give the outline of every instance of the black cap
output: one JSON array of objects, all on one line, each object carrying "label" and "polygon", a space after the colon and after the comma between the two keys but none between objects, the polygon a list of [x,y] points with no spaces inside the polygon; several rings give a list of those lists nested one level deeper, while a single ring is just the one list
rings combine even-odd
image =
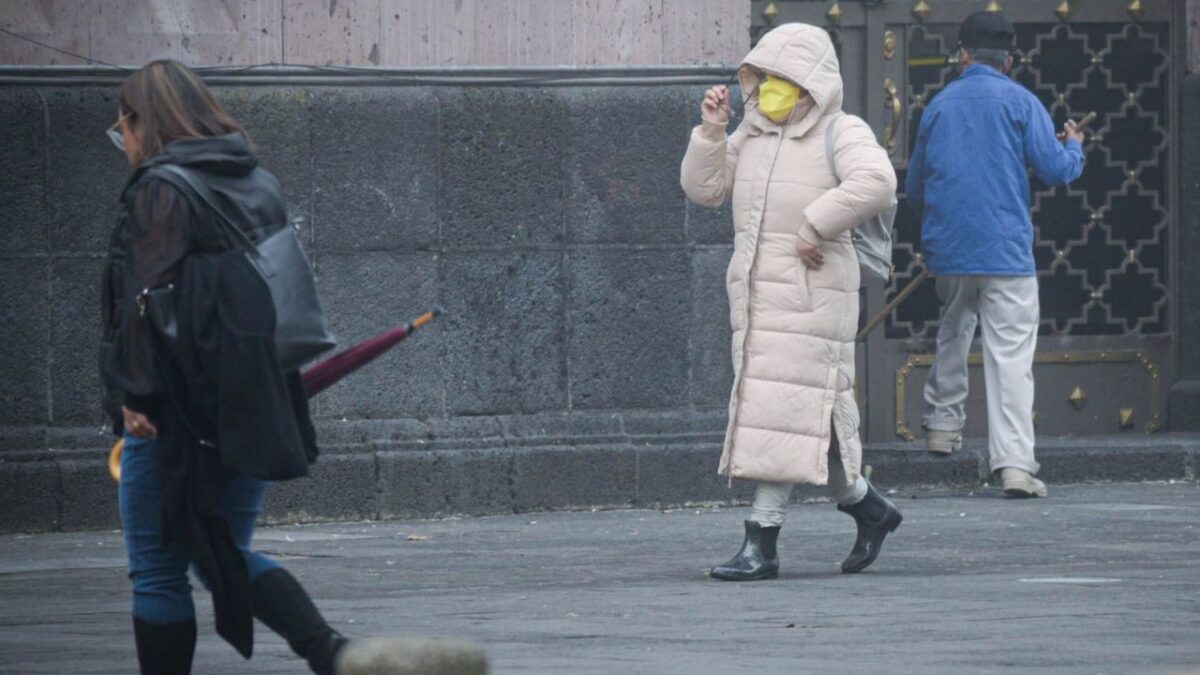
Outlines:
[{"label": "black cap", "polygon": [[1015,32],[1012,23],[1000,13],[983,11],[968,16],[961,26],[959,34],[959,46],[969,49],[1010,49],[1014,46],[1015,38]]}]

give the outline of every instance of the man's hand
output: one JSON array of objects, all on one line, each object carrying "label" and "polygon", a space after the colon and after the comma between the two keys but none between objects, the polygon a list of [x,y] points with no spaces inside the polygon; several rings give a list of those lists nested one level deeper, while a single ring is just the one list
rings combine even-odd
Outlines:
[{"label": "man's hand", "polygon": [[1059,138],[1064,141],[1073,140],[1082,145],[1085,141],[1085,137],[1083,132],[1073,120],[1067,120],[1064,125],[1063,132],[1059,134]]},{"label": "man's hand", "polygon": [[146,415],[132,410],[127,407],[122,407],[124,429],[135,437],[153,439],[157,437],[157,430],[154,424],[150,422]]},{"label": "man's hand", "polygon": [[820,251],[819,246],[809,244],[801,239],[798,245],[798,254],[803,264],[808,268],[812,270],[819,270],[823,266],[824,258]]},{"label": "man's hand", "polygon": [[728,124],[730,118],[729,91],[726,86],[717,86],[710,88],[706,93],[701,107],[702,119],[706,121],[724,126]]}]

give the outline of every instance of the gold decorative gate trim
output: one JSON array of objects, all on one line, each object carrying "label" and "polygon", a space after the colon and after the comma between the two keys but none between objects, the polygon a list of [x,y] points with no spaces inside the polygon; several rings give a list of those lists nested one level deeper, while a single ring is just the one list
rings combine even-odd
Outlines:
[{"label": "gold decorative gate trim", "polygon": [[[1145,427],[1145,433],[1149,434],[1158,431],[1161,425],[1160,367],[1151,361],[1144,351],[1095,350],[1072,352],[1035,352],[1034,364],[1094,363],[1098,362],[1119,363],[1139,362],[1151,379],[1151,418]],[[907,409],[906,384],[908,378],[916,367],[928,368],[933,365],[935,355],[929,354],[912,355],[905,364],[896,371],[895,414],[897,435],[909,442],[916,441],[917,437],[905,422]],[[968,365],[983,365],[982,353],[971,353],[968,357]]]}]

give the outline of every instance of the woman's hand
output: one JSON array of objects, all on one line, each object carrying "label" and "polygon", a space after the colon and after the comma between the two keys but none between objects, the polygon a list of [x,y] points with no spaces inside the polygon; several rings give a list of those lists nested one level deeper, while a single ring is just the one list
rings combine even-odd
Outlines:
[{"label": "woman's hand", "polygon": [[723,126],[728,124],[730,118],[729,91],[726,86],[714,86],[706,92],[701,108],[702,120]]},{"label": "woman's hand", "polygon": [[824,260],[820,250],[819,246],[810,244],[801,239],[798,245],[798,253],[801,260],[806,267],[813,270],[819,270],[823,265]]},{"label": "woman's hand", "polygon": [[127,407],[122,407],[124,429],[136,437],[152,439],[157,438],[157,429],[147,416],[132,410]]}]

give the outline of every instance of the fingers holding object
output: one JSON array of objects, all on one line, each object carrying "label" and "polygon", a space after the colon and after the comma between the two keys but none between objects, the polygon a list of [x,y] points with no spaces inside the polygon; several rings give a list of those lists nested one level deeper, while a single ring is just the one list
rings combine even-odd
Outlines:
[{"label": "fingers holding object", "polygon": [[717,86],[709,89],[705,95],[705,103],[710,106],[716,108],[722,107],[728,103],[728,89],[723,86]]}]

